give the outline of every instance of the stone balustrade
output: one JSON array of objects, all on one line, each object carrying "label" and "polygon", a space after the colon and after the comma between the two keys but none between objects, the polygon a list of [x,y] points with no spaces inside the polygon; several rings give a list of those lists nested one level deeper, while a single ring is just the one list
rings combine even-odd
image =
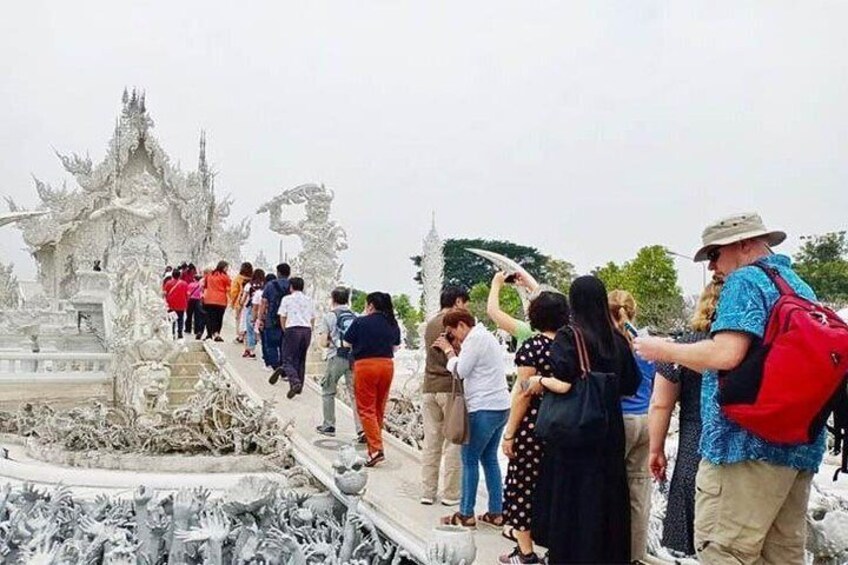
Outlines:
[{"label": "stone balustrade", "polygon": [[113,379],[110,373],[112,355],[107,353],[51,352],[0,351],[0,410],[15,410],[23,403],[48,403],[55,409],[69,409],[79,404],[94,401],[109,403],[113,397]]},{"label": "stone balustrade", "polygon": [[110,353],[52,352],[42,352],[36,353],[19,351],[7,352],[0,351],[0,382],[19,381],[53,382],[67,380],[96,380],[101,381],[110,379],[109,372],[112,357]]}]

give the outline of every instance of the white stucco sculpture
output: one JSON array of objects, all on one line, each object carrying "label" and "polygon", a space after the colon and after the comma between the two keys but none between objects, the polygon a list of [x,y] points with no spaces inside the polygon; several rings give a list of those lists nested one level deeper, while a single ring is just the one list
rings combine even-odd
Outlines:
[{"label": "white stucco sculpture", "polygon": [[168,403],[167,390],[171,372],[168,360],[176,351],[176,344],[171,338],[171,330],[166,307],[160,291],[160,282],[157,272],[150,264],[138,259],[127,259],[122,264],[115,280],[112,295],[114,312],[112,322],[113,340],[110,349],[115,353],[112,370],[115,378],[115,394],[119,403],[132,408],[139,413],[166,410]]},{"label": "white stucco sculpture", "polygon": [[[330,218],[330,210],[335,194],[323,185],[305,184],[285,191],[259,208],[257,214],[270,213],[270,229],[284,236],[294,235],[300,238],[302,243],[302,250],[292,262],[292,273],[305,279],[307,294],[311,296],[319,309],[326,308],[330,293],[341,278],[342,265],[337,254],[348,248],[347,236],[345,230]],[[296,206],[304,204],[306,217],[297,223],[283,219],[283,206]]]}]

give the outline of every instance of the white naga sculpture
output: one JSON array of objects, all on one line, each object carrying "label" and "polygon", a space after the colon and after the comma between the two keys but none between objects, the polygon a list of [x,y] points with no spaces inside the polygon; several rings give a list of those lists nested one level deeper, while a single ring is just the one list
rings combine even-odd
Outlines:
[{"label": "white naga sculpture", "polygon": [[[21,215],[14,219],[39,266],[39,278],[47,295],[67,299],[75,290],[75,274],[81,270],[91,270],[97,260],[105,272],[116,272],[124,259],[142,255],[158,268],[184,261],[205,264],[223,259],[235,262],[240,259],[240,248],[250,233],[247,221],[229,229],[224,224],[230,213],[231,199],[220,200],[215,196],[214,175],[207,162],[205,134],[201,134],[198,166],[196,171],[186,173],[172,163],[152,133],[154,123],[147,111],[144,94],[124,91],[122,108],[106,156],[100,164],[94,165],[88,156],[57,154],[65,169],[72,176],[79,188],[55,188],[35,178],[35,187],[41,202],[36,211],[30,213],[9,200],[10,211]],[[45,217],[27,217],[34,213]]]},{"label": "white naga sculpture", "polygon": [[[270,213],[270,229],[282,235],[294,235],[300,237],[302,244],[302,250],[292,263],[293,274],[304,278],[308,294],[312,297],[317,307],[326,309],[330,293],[341,278],[342,265],[337,254],[349,248],[345,230],[329,217],[334,193],[323,185],[311,184],[304,184],[284,192],[259,208],[256,214]],[[283,206],[295,206],[305,204],[306,218],[296,223],[282,219]]]},{"label": "white naga sculpture", "polygon": [[140,414],[168,409],[167,389],[171,372],[168,360],[175,352],[175,343],[171,338],[171,330],[165,305],[160,293],[160,281],[156,270],[148,263],[135,259],[128,259],[123,262],[113,287],[114,314],[112,320],[113,342],[110,349],[115,353],[112,368],[116,397],[120,404],[132,408]]}]

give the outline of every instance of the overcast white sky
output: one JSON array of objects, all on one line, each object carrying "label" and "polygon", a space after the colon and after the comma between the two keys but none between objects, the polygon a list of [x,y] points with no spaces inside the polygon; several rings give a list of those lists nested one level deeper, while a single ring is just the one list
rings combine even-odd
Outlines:
[{"label": "overcast white sky", "polygon": [[[572,261],[584,272],[609,260],[624,261],[644,245],[659,243],[691,255],[706,221],[738,210],[760,210],[768,224],[791,233],[785,249],[795,251],[798,235],[846,228],[848,151],[848,3],[834,1],[588,2],[320,2],[119,1],[43,2],[30,0],[5,5],[0,30],[0,193],[32,207],[37,201],[30,174],[58,185],[67,177],[50,148],[103,158],[125,86],[144,88],[161,145],[185,168],[195,167],[199,130],[205,127],[219,191],[235,196],[234,218],[253,217],[253,234],[244,255],[251,260],[261,248],[274,259],[278,240],[254,209],[281,190],[306,182],[322,182],[336,191],[335,216],[348,231],[351,248],[344,256],[346,279],[364,290],[414,291],[409,256],[418,253],[434,209],[442,236],[501,238],[538,247],[542,252]],[[5,228],[0,241],[3,262],[14,261],[23,279],[35,272],[17,230]],[[701,267],[678,261],[681,282],[688,293],[699,290]]]}]

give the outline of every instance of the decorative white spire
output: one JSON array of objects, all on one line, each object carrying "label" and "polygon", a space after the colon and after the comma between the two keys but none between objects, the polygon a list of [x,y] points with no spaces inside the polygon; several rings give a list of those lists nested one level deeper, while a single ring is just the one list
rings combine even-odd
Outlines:
[{"label": "decorative white spire", "polygon": [[431,319],[440,309],[440,297],[443,285],[444,269],[443,243],[436,229],[435,214],[433,211],[430,230],[423,242],[421,273],[425,319]]}]

